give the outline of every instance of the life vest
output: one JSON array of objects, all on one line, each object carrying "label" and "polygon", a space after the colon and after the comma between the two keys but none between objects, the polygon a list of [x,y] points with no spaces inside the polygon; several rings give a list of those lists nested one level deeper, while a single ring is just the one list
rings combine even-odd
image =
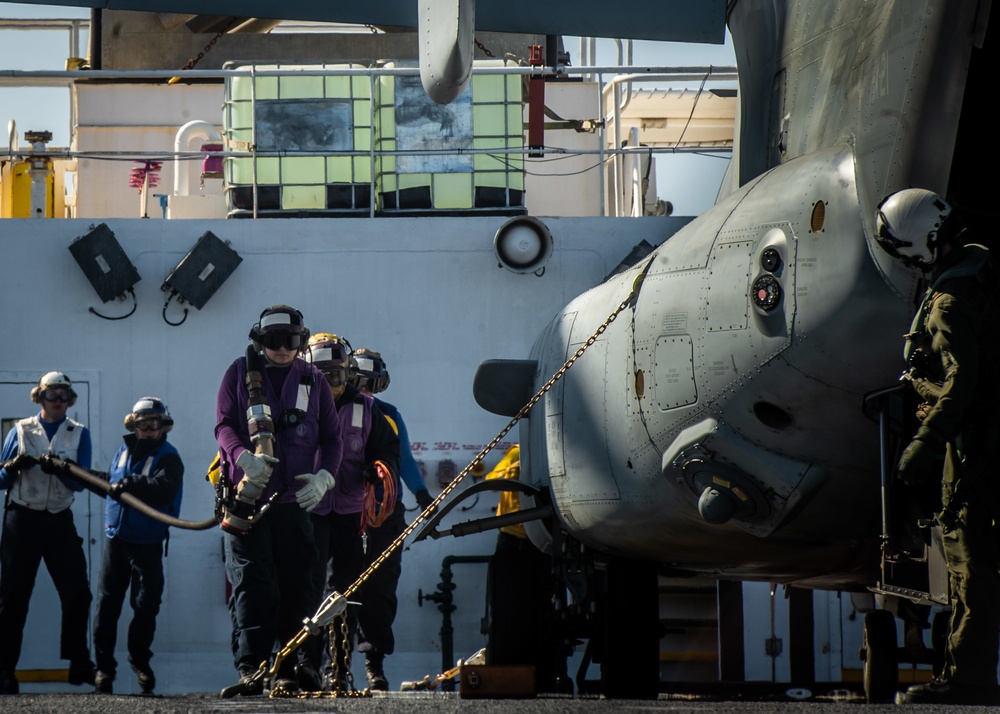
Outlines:
[{"label": "life vest", "polygon": [[[48,454],[63,459],[76,460],[84,425],[67,418],[63,420],[50,442],[38,415],[20,420],[16,423],[19,453],[39,458]],[[69,508],[73,501],[74,492],[56,476],[46,473],[37,465],[20,473],[9,490],[9,501],[33,510],[46,510],[52,513],[57,513]]]},{"label": "life vest", "polygon": [[344,454],[334,487],[330,491],[330,508],[326,510],[342,514],[360,513],[363,507],[364,495],[364,469],[367,464],[365,450],[372,426],[372,406],[374,402],[370,396],[357,392],[349,402],[338,406],[337,413],[341,423],[341,430],[344,447]]}]

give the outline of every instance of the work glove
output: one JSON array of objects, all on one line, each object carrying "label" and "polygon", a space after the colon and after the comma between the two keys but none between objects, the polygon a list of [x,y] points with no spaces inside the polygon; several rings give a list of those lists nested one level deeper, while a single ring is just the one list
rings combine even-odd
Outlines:
[{"label": "work glove", "polygon": [[295,477],[297,481],[303,482],[303,486],[296,492],[296,500],[299,506],[307,511],[312,511],[319,503],[324,495],[335,483],[333,475],[325,469],[321,469],[315,474],[302,474]]},{"label": "work glove", "polygon": [[937,460],[941,452],[940,447],[932,443],[927,439],[918,435],[911,442],[904,451],[899,461],[897,473],[897,477],[909,486],[914,486],[928,481],[934,474]]},{"label": "work glove", "polygon": [[247,450],[240,454],[236,461],[237,466],[242,469],[247,479],[256,486],[262,489],[266,488],[275,464],[279,463],[279,459],[265,454],[257,455]]},{"label": "work glove", "polygon": [[375,463],[366,465],[363,471],[363,478],[369,483],[373,485],[378,485],[381,483],[381,479],[378,473]]},{"label": "work glove", "polygon": [[33,467],[39,463],[37,458],[26,454],[19,454],[2,465],[11,474],[16,474]]},{"label": "work glove", "polygon": [[427,489],[421,489],[414,494],[419,508],[421,512],[425,511],[429,505],[433,502],[434,498],[429,493]]},{"label": "work glove", "polygon": [[38,463],[43,472],[50,475],[61,476],[65,476],[69,474],[69,466],[76,463],[69,459],[65,459],[57,465],[55,457],[46,455],[38,459]]},{"label": "work glove", "polygon": [[117,482],[111,485],[109,490],[109,494],[114,500],[119,500],[122,494],[127,492],[131,492],[135,484],[134,478],[130,476],[126,476]]}]

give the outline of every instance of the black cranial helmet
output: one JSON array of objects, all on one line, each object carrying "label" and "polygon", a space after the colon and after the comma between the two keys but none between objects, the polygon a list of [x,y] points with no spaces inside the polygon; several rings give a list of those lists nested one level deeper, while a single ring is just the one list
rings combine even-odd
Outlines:
[{"label": "black cranial helmet", "polygon": [[309,330],[305,327],[302,313],[295,308],[285,305],[275,305],[264,310],[261,314],[258,321],[250,330],[249,339],[267,349],[276,350],[283,348],[299,351],[303,350],[309,337]]},{"label": "black cranial helmet", "polygon": [[124,419],[125,428],[130,432],[147,429],[152,430],[162,429],[164,433],[169,432],[174,423],[167,407],[163,401],[156,397],[147,396],[141,398],[133,405],[132,410]]},{"label": "black cranial helmet", "polygon": [[347,340],[331,333],[317,333],[309,339],[304,356],[306,361],[315,365],[325,376],[331,387],[335,390],[342,389],[348,383],[350,362],[351,347]]},{"label": "black cranial helmet", "polygon": [[377,394],[386,390],[390,382],[390,376],[386,365],[379,352],[365,348],[360,348],[352,354],[351,371],[351,382],[359,389],[365,389],[373,394]]}]

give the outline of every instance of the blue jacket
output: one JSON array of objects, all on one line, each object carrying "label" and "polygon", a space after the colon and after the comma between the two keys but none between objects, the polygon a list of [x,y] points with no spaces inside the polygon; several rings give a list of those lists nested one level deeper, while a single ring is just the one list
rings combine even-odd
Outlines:
[{"label": "blue jacket", "polygon": [[[176,448],[167,442],[165,435],[156,441],[138,440],[134,434],[124,436],[125,442],[114,456],[109,473],[110,481],[113,485],[128,476],[132,482],[128,492],[164,513],[175,517],[179,516],[183,485],[183,466]],[[125,542],[140,544],[150,544],[163,541],[167,537],[168,526],[110,497],[106,498],[105,515],[105,531],[108,538],[118,537]]]},{"label": "blue jacket", "polygon": [[407,430],[401,414],[395,406],[374,396],[375,403],[396,425],[398,431],[400,462],[400,477],[411,493],[415,494],[419,491],[427,489],[419,466],[412,453]]}]

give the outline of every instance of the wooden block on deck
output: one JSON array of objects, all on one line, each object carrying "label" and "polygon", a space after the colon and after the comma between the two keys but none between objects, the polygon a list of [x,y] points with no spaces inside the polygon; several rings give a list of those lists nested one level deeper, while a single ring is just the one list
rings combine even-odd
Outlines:
[{"label": "wooden block on deck", "polygon": [[460,669],[460,697],[466,699],[491,698],[499,699],[518,698],[531,698],[536,696],[535,667],[528,665],[463,665]]}]

